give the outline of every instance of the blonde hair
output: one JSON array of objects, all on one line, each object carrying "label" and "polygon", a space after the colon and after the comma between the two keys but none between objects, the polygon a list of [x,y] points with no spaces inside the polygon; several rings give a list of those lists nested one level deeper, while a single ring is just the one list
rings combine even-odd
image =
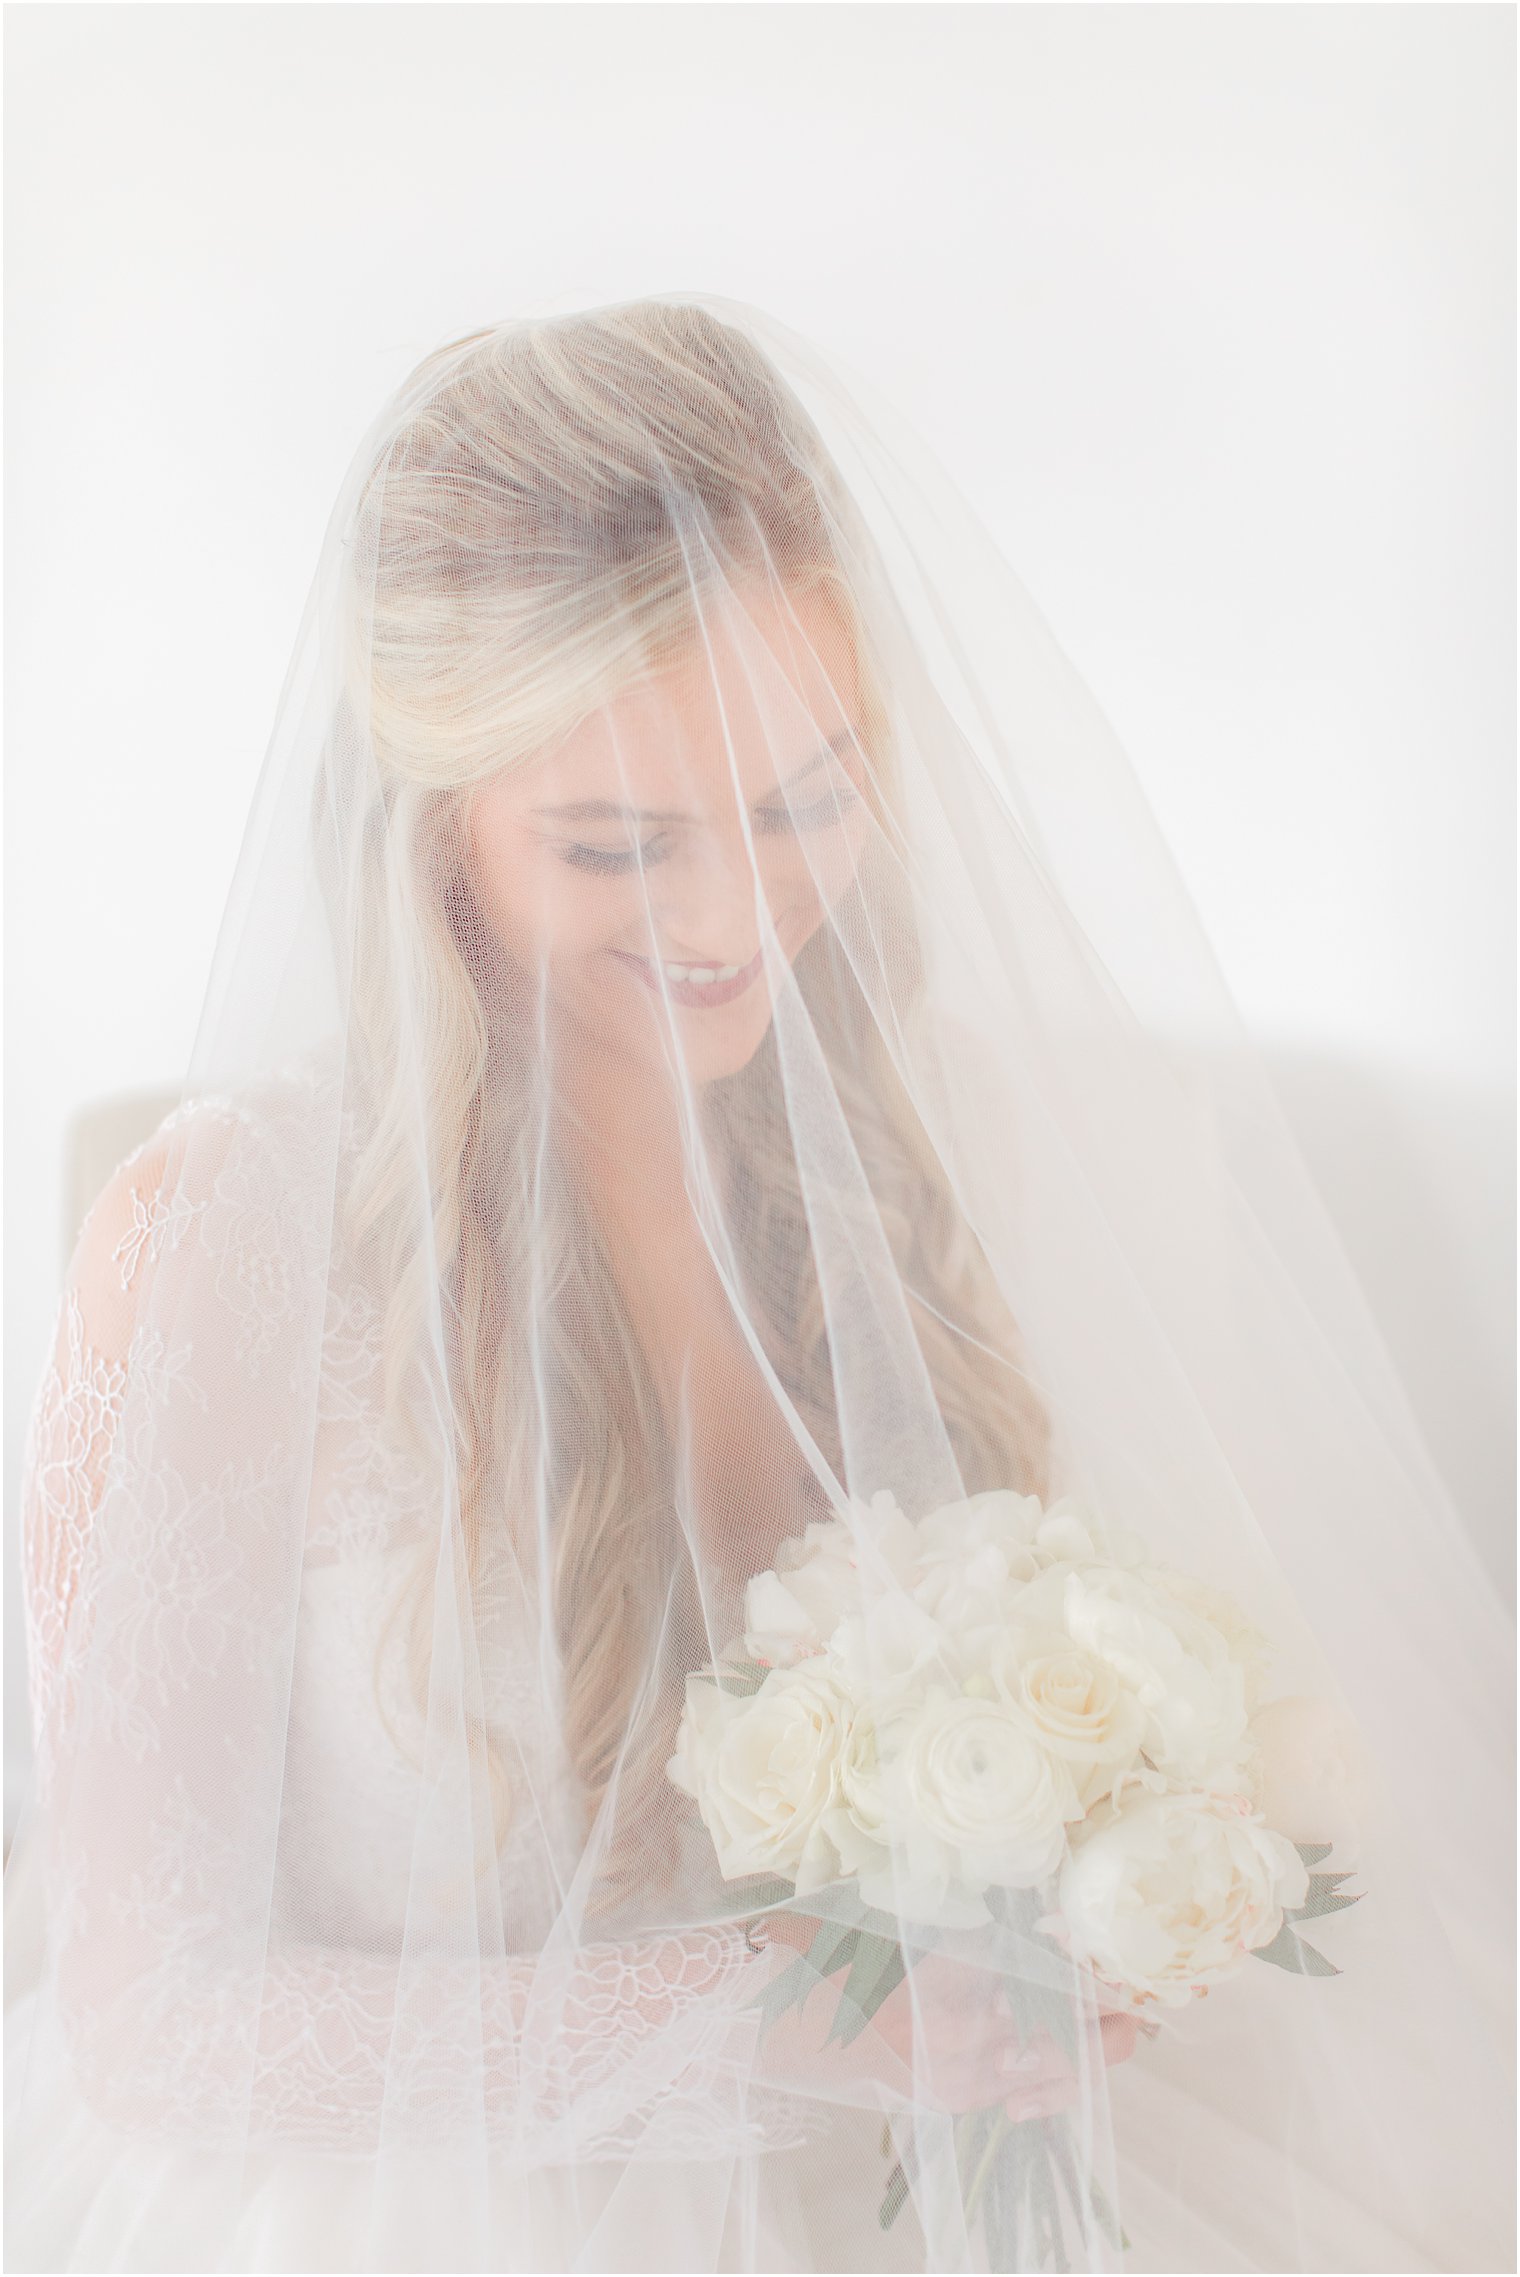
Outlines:
[{"label": "blonde hair", "polygon": [[[565,1748],[592,1823],[612,1783],[659,1777],[672,1733],[649,1716],[638,1772],[623,1763],[649,1640],[680,1598],[662,1408],[594,1218],[563,1174],[535,1186],[526,1076],[532,1024],[519,1024],[469,888],[461,814],[476,787],[553,744],[638,672],[687,652],[695,635],[692,563],[660,507],[672,489],[697,500],[726,545],[793,592],[822,593],[854,636],[873,779],[893,780],[886,715],[864,625],[831,535],[852,513],[836,469],[794,395],[749,339],[696,306],[640,301],[582,317],[473,335],[436,352],[412,377],[422,399],[374,469],[360,608],[363,699],[385,799],[384,829],[372,829],[352,940],[355,1004],[374,1127],[349,1199],[353,1233],[381,1263],[388,1398],[403,1407],[436,1278],[448,1281],[460,1513],[471,1589],[490,1529],[548,1492]],[[966,1486],[1045,1486],[1047,1424],[1018,1367],[1015,1329],[839,947],[825,925],[799,954],[794,971],[830,1064],[881,1224],[913,1301],[915,1330]],[[819,1294],[770,1034],[744,1071],[707,1087],[702,1110],[731,1179],[735,1235],[755,1256],[796,1259],[796,1286],[765,1286],[776,1370],[836,1472],[841,1458]],[[415,1144],[406,1103],[419,1076],[429,1120],[430,1217],[420,1224],[406,1190]],[[540,1380],[553,1370],[556,1446],[540,1449],[519,1386]],[[405,1602],[415,1683],[425,1682],[430,1624],[425,1575]],[[498,1841],[510,1814],[510,1789],[488,1732],[475,1731],[491,1771]],[[903,911],[894,967],[914,979],[915,930]],[[618,1801],[626,1862],[650,1817]],[[533,1321],[547,1324],[550,1350],[531,1348]]]}]

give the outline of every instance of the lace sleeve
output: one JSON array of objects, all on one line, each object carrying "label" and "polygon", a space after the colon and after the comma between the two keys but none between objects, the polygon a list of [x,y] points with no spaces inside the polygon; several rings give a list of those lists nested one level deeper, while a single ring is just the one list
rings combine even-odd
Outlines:
[{"label": "lace sleeve", "polygon": [[24,1450],[21,1493],[21,1549],[30,1714],[39,1793],[45,1795],[68,1722],[74,1688],[71,1671],[85,1650],[88,1620],[74,1616],[86,1595],[80,1588],[122,1416],[135,1314],[134,1285],[165,1233],[164,1186],[172,1118],[120,1166],[86,1217],[74,1250],[30,1415]]},{"label": "lace sleeve", "polygon": [[[617,2156],[689,2157],[797,2140],[788,2096],[750,2085],[758,2023],[752,2011],[775,1969],[775,1952],[751,1946],[740,1923],[673,1936],[484,1962],[400,1961],[341,1948],[276,1949],[258,1971],[177,1967],[140,2057],[122,2043],[91,2070],[90,2101],[120,2129],[218,2149],[299,2149],[343,2156],[374,2156],[387,2144],[484,2143],[498,2160],[530,2167]],[[111,2037],[95,2034],[90,2044],[103,2055]]]},{"label": "lace sleeve", "polygon": [[[283,2147],[362,2157],[387,2144],[484,2140],[498,2158],[530,2164],[615,2155],[677,2156],[776,2137],[781,2104],[763,2121],[747,2085],[757,2025],[751,2011],[776,1962],[738,1923],[572,1950],[455,1958],[294,1941],[240,1892],[250,1879],[206,1763],[228,1740],[223,1671],[237,1658],[240,1614],[218,1555],[237,1524],[257,1525],[251,1471],[237,1464],[226,1504],[174,1498],[151,1429],[164,1399],[187,1398],[215,1412],[178,1360],[184,1327],[158,1276],[164,1261],[193,1243],[254,1241],[258,1222],[213,1181],[187,1197],[168,1125],[116,1172],[80,1232],[27,1435],[23,1521],[29,1679],[40,1797],[53,1867],[50,1898],[59,2020],[80,2089],[98,2113],[129,2133],[224,2148]],[[224,1294],[232,1318],[258,1280],[258,1256],[229,1252]],[[198,1704],[166,1727],[162,1702],[176,1697]]]},{"label": "lace sleeve", "polygon": [[90,1523],[120,1417],[126,1375],[125,1366],[97,1352],[87,1341],[79,1298],[71,1286],[60,1301],[48,1357],[32,1410],[23,1459],[21,1533],[29,1698],[34,1749],[43,1786],[55,1736],[54,1718],[64,1713],[58,1697],[71,1615],[90,1536]]}]

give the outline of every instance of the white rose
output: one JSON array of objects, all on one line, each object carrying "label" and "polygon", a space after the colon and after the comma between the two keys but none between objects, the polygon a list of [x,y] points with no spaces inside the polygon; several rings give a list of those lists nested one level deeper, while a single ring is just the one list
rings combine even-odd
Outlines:
[{"label": "white rose", "polygon": [[917,1708],[908,1706],[884,1725],[868,1714],[858,1715],[851,1727],[840,1762],[836,1802],[828,1817],[828,1831],[840,1858],[842,1871],[869,1878],[890,1871],[889,1805],[883,1776],[895,1750],[894,1730],[910,1722]]},{"label": "white rose", "polygon": [[1146,1712],[1110,1662],[1074,1643],[1061,1631],[1031,1631],[1019,1625],[999,1640],[990,1657],[988,1674],[996,1692],[1026,1715],[1048,1751],[1068,1764],[1081,1803],[1088,1809],[1109,1793],[1118,1777],[1136,1765],[1147,1728]]},{"label": "white rose", "polygon": [[1284,1908],[1300,1905],[1307,1892],[1307,1871],[1295,1850],[1240,1796],[1205,1793],[1159,1793],[1131,1787],[1117,1806],[1107,1804],[1075,1841],[1059,1882],[1060,1911],[1073,1958],[1137,1997],[1176,2007],[1237,1970],[1252,1949],[1270,1943],[1282,1926]]},{"label": "white rose", "polygon": [[931,1680],[948,1681],[952,1646],[941,1626],[924,1607],[900,1588],[877,1597],[864,1611],[848,1614],[839,1622],[828,1648],[830,1661],[843,1687],[860,1700],[869,1701],[878,1720],[888,1716],[907,1694],[920,1695]]},{"label": "white rose", "polygon": [[1139,1570],[1107,1565],[1053,1566],[1021,1594],[1018,1610],[1023,1623],[1061,1628],[1079,1649],[1108,1663],[1145,1712],[1144,1752],[1152,1764],[1179,1784],[1234,1784],[1249,1757],[1247,1675],[1226,1639],[1212,1624]]},{"label": "white rose", "polygon": [[883,1780],[886,1823],[893,1837],[912,1845],[919,1836],[941,1847],[946,1873],[978,1892],[988,1885],[1031,1887],[1055,1871],[1066,1851],[1066,1825],[1083,1814],[1068,1768],[1044,1748],[1029,1721],[1005,1702],[935,1689],[912,1721]]},{"label": "white rose", "polygon": [[767,1871],[793,1880],[800,1894],[820,1887],[839,1876],[839,1857],[825,1827],[838,1793],[840,1767],[854,1715],[853,1704],[825,1662],[811,1659],[797,1668],[773,1668],[752,1696],[736,1697],[704,1677],[688,1677],[686,1707],[668,1777],[697,1801],[726,1879]]}]

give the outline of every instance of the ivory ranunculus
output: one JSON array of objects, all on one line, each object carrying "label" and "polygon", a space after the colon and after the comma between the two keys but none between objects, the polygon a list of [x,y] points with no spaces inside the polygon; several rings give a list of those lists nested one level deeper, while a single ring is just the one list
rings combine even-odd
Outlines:
[{"label": "ivory ranunculus", "polygon": [[948,1874],[978,1892],[988,1885],[1031,1887],[1056,1870],[1065,1851],[1067,1824],[1082,1817],[1082,1806],[1066,1765],[1048,1752],[1028,1718],[1002,1700],[955,1694],[937,1688],[930,1691],[884,1781],[887,1824],[894,1837],[924,1836],[941,1847]]},{"label": "ivory ranunculus", "polygon": [[1175,2007],[1234,1972],[1255,1948],[1271,1942],[1282,1925],[1284,1908],[1300,1905],[1307,1893],[1307,1871],[1292,1844],[1270,1828],[1245,1797],[1201,1792],[1160,1792],[1129,1786],[1116,1804],[1104,1805],[1074,1843],[1059,1883],[1060,1914],[1073,1958],[1132,1995]]},{"label": "ivory ranunculus", "polygon": [[1135,1767],[1147,1727],[1146,1711],[1109,1661],[1079,1646],[1061,1631],[1039,1632],[1016,1627],[999,1641],[990,1659],[989,1674],[998,1693],[1025,1714],[1047,1749],[1067,1764],[1080,1800],[1088,1809],[1109,1793],[1119,1775]]},{"label": "ivory ranunculus", "polygon": [[837,1877],[840,1859],[827,1831],[827,1818],[838,1797],[840,1770],[854,1715],[854,1705],[823,1659],[811,1659],[794,1668],[773,1668],[752,1696],[735,1698],[706,1677],[688,1677],[686,1708],[675,1754],[667,1767],[669,1778],[697,1801],[726,1879],[767,1871],[791,1879],[802,1894]]}]

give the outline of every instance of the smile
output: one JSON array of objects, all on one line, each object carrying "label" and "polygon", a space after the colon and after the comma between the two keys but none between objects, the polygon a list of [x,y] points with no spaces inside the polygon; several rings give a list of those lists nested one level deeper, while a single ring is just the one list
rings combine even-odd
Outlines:
[{"label": "smile", "polygon": [[746,966],[710,967],[654,960],[614,949],[611,953],[633,969],[655,994],[667,992],[672,1002],[689,1008],[714,1008],[732,1001],[750,987],[761,970],[763,952],[758,950]]}]

